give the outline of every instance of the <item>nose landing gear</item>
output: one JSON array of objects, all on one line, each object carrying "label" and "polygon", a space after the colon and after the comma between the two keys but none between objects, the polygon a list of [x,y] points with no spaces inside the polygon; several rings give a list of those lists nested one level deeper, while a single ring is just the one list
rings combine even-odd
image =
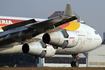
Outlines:
[{"label": "nose landing gear", "polygon": [[78,54],[72,54],[73,60],[71,63],[71,67],[79,67],[79,65],[78,58],[79,58]]}]

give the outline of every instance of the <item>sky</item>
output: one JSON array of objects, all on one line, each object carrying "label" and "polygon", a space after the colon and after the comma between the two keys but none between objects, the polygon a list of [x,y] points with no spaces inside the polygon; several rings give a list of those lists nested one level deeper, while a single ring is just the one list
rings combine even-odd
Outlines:
[{"label": "sky", "polygon": [[64,11],[65,9],[66,4],[70,3],[71,4],[73,9],[81,18],[81,20],[85,21],[87,25],[88,25],[94,28],[101,36],[102,38],[103,36],[103,32],[105,32],[105,21],[104,23],[105,17],[105,0],[0,0],[0,16],[8,16],[21,17],[36,18],[43,18],[45,19],[53,13],[53,12],[58,11]]}]

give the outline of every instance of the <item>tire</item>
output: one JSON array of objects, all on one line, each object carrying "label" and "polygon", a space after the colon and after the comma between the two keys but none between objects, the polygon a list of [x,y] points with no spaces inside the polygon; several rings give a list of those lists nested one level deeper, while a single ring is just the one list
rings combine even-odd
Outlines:
[{"label": "tire", "polygon": [[75,67],[79,67],[79,62],[77,60],[75,63]]},{"label": "tire", "polygon": [[79,62],[77,61],[72,61],[71,63],[71,67],[79,67]]},{"label": "tire", "polygon": [[74,65],[74,61],[71,62],[71,67],[72,67],[76,66]]}]

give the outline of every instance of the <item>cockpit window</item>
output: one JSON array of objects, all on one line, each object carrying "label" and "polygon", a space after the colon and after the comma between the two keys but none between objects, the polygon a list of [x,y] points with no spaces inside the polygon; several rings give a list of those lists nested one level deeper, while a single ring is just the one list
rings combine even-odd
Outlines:
[{"label": "cockpit window", "polygon": [[94,31],[96,35],[97,33],[98,35],[97,31]]}]

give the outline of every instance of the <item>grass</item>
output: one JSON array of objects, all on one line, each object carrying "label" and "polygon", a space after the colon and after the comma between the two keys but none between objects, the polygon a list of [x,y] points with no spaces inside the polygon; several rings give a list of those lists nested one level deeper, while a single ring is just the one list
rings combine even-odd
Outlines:
[{"label": "grass", "polygon": [[50,67],[20,67],[16,68],[0,68],[0,70],[105,70],[105,68],[101,68],[93,67],[85,67],[81,68],[83,67],[78,68],[74,68],[64,67],[66,68],[60,67],[52,67],[54,68]]}]

